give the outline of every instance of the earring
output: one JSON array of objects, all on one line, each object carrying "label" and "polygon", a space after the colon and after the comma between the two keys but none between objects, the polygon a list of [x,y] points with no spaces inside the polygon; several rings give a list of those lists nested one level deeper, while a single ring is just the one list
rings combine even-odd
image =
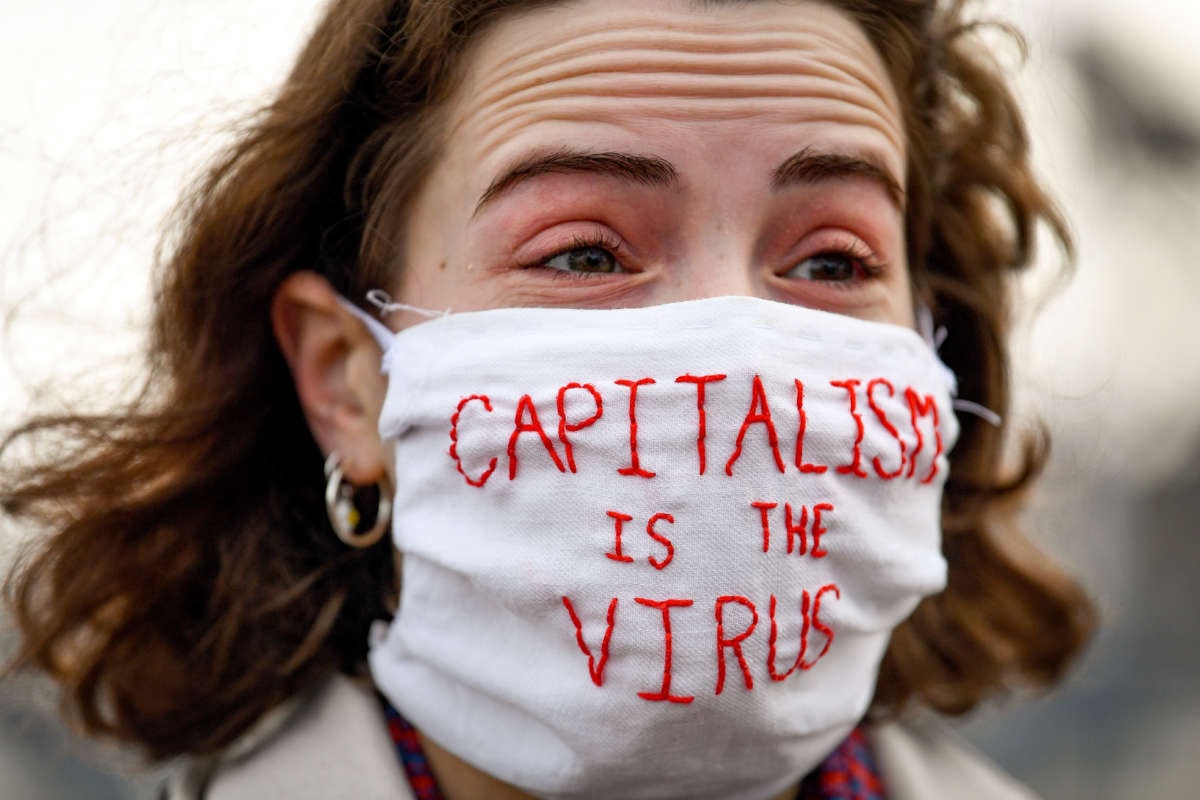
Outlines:
[{"label": "earring", "polygon": [[373,519],[373,524],[367,531],[359,532],[359,527],[365,521],[355,502],[358,494],[365,492],[344,479],[340,456],[335,452],[331,452],[324,463],[324,472],[327,480],[325,498],[327,514],[337,537],[348,546],[356,548],[367,548],[377,543],[386,531],[390,522],[392,489],[388,480],[384,478],[373,487],[378,494],[377,505]]}]

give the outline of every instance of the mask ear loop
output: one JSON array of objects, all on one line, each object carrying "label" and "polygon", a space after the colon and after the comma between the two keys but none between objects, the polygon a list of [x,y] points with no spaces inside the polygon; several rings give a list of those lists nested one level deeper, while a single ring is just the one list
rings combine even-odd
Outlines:
[{"label": "mask ear loop", "polygon": [[382,349],[386,352],[395,336],[394,332],[380,321],[348,300],[339,295],[337,299],[344,309],[362,322]]},{"label": "mask ear loop", "polygon": [[1001,427],[1003,420],[1000,415],[983,405],[966,399],[954,398],[952,401],[952,406],[956,411],[960,411],[977,417],[997,428]]},{"label": "mask ear loop", "polygon": [[[408,311],[427,318],[440,318],[451,314],[450,310],[436,311],[401,303],[393,302],[387,293],[379,289],[372,289],[365,294],[366,302],[376,309],[380,317],[398,311]],[[345,309],[365,324],[379,345],[386,351],[396,334],[385,324],[353,303],[339,295],[338,300]]]},{"label": "mask ear loop", "polygon": [[390,297],[383,289],[371,289],[366,294],[366,301],[377,309],[381,317],[397,311],[407,311],[427,318],[434,319],[447,316],[451,313],[450,308],[443,311],[432,310],[394,301]]},{"label": "mask ear loop", "polygon": [[[939,362],[947,375],[953,410],[975,416],[997,428],[1001,426],[1003,421],[1002,417],[994,411],[979,403],[957,397],[957,376],[939,358]],[[924,303],[919,303],[916,309],[918,331],[936,355],[948,337],[948,329],[943,325],[935,328],[932,313]]]}]

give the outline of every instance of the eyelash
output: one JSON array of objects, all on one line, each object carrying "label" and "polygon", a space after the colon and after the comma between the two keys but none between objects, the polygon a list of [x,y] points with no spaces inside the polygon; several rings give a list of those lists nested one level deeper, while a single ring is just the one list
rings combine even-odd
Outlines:
[{"label": "eyelash", "polygon": [[[519,269],[536,269],[550,274],[552,278],[568,280],[592,280],[615,274],[628,274],[634,271],[628,269],[618,256],[622,246],[620,241],[604,231],[595,231],[584,234],[575,233],[567,245],[543,256],[517,265]],[[574,272],[545,266],[548,261],[572,251],[587,248],[602,249],[610,254],[626,271],[621,273]]]},{"label": "eyelash", "polygon": [[[536,259],[518,263],[518,269],[535,269],[545,273],[550,273],[549,278],[565,280],[592,280],[615,274],[628,274],[633,271],[626,268],[618,256],[622,246],[621,241],[604,231],[597,231],[584,234],[574,234],[567,245]],[[862,272],[861,279],[852,282],[829,281],[812,281],[840,291],[852,290],[855,285],[878,279],[886,273],[888,268],[871,249],[859,240],[838,243],[814,252],[793,263],[785,272],[795,268],[808,259],[826,255],[842,256],[852,261]],[[571,251],[589,248],[601,249],[609,253],[627,271],[620,273],[575,272],[545,266],[548,261]],[[783,274],[779,274],[780,279],[789,280]]]},{"label": "eyelash", "polygon": [[779,277],[788,280],[786,273],[797,267],[806,260],[826,255],[832,255],[844,257],[854,263],[862,272],[861,279],[853,282],[827,281],[813,281],[824,286],[844,291],[853,289],[855,285],[880,278],[887,272],[887,264],[881,261],[877,255],[859,239],[836,243],[807,255],[791,264]]}]

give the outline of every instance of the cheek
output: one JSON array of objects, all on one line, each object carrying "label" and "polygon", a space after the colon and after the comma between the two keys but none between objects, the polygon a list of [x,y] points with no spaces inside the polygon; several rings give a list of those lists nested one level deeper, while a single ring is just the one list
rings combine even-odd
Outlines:
[{"label": "cheek", "polygon": [[873,320],[915,329],[914,296],[909,269],[904,237],[900,235],[897,246],[897,255],[891,262],[887,275],[881,278],[882,300],[866,318]]},{"label": "cheek", "polygon": [[[416,270],[406,273],[401,282],[397,293],[393,295],[402,302],[431,311],[460,313],[484,310],[513,304],[507,302],[502,283],[489,276],[487,270],[471,259],[444,263],[432,271],[423,272]],[[413,314],[401,314],[400,328],[426,321],[427,317]]]},{"label": "cheek", "polygon": [[[401,302],[429,310],[462,312],[484,309],[494,305],[492,288],[486,279],[486,272],[477,256],[462,245],[461,225],[459,235],[454,236],[454,226],[445,221],[424,221],[415,214],[412,230],[404,249],[406,255],[391,293],[393,297]],[[401,314],[397,322],[403,327],[421,321],[420,316]]]},{"label": "cheek", "polygon": [[452,189],[468,185],[455,158],[446,157],[430,173],[410,203],[402,231],[402,240],[396,248],[400,256],[395,279],[390,292],[392,297],[402,302],[429,309],[469,310],[463,305],[465,288],[469,294],[470,262],[461,250],[462,232],[470,218],[471,209],[465,192]]},{"label": "cheek", "polygon": [[892,300],[887,318],[880,320],[905,327],[916,329],[915,304],[915,294],[908,268],[907,255],[903,255],[897,265],[895,284],[890,287]]}]

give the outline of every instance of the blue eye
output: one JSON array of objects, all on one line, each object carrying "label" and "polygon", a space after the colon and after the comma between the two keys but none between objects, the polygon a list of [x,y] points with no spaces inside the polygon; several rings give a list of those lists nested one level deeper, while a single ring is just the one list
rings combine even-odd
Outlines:
[{"label": "blue eye", "polygon": [[583,245],[574,247],[555,255],[543,262],[543,266],[566,272],[579,273],[617,273],[626,271],[610,251],[602,247],[594,245]]},{"label": "blue eye", "polygon": [[808,257],[784,274],[783,277],[797,279],[833,283],[848,283],[862,277],[865,270],[860,259],[845,253],[825,252]]}]

